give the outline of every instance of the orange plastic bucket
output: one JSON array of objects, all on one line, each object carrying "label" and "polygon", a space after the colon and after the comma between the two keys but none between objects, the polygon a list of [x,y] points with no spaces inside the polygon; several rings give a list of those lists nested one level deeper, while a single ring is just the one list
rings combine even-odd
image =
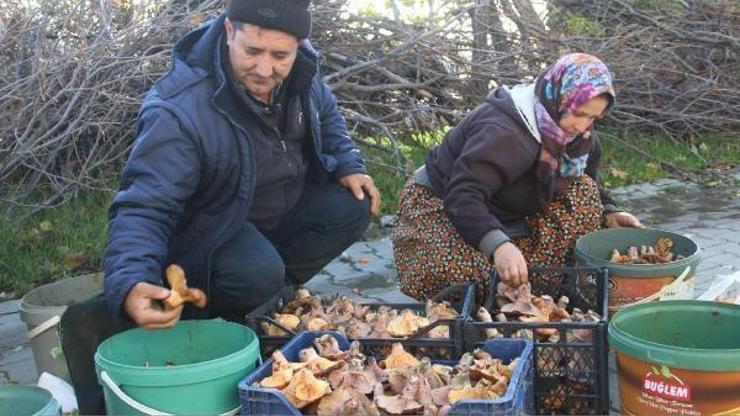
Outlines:
[{"label": "orange plastic bucket", "polygon": [[688,300],[677,300],[628,306],[618,312],[609,323],[609,342],[616,349],[620,397],[622,413],[632,415],[723,415],[740,414],[740,306],[720,303]]},{"label": "orange plastic bucket", "polygon": [[[618,228],[599,230],[585,235],[576,242],[574,251],[578,265],[594,267],[606,267],[609,271],[608,289],[609,293],[609,316],[628,305],[655,300],[676,299],[691,299],[693,290],[693,276],[701,257],[701,253],[696,242],[686,236],[666,231],[651,229]],[[623,252],[630,246],[654,245],[659,237],[669,237],[674,243],[673,253],[683,255],[683,259],[664,264],[616,264],[610,262],[612,251],[617,249]]]}]

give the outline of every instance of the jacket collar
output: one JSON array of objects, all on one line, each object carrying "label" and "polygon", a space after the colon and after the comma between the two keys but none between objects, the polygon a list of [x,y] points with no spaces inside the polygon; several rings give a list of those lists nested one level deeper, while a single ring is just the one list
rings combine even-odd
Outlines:
[{"label": "jacket collar", "polygon": [[514,104],[516,110],[527,129],[538,143],[542,143],[541,135],[538,128],[535,110],[535,84],[519,84],[512,87],[504,86],[504,90],[508,92]]}]

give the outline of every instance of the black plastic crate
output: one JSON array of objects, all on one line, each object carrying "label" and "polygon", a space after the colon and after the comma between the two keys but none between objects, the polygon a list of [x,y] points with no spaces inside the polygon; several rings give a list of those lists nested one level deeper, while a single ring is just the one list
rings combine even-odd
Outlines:
[{"label": "black plastic crate", "polygon": [[[434,359],[444,359],[454,357],[458,357],[464,353],[463,329],[465,323],[473,306],[474,296],[474,285],[466,284],[464,285],[452,285],[442,290],[431,299],[436,302],[447,301],[460,314],[459,318],[438,320],[421,329],[413,337],[403,338],[354,338],[360,342],[363,353],[369,356],[381,356],[388,354],[393,343],[401,342],[406,350],[416,356],[427,356]],[[263,357],[269,357],[271,353],[289,341],[296,333],[287,329],[272,319],[273,314],[282,310],[284,304],[294,299],[295,295],[295,288],[286,288],[246,316],[246,322],[258,335]],[[420,312],[425,312],[425,303],[362,303],[374,310],[382,306],[387,306],[398,310],[409,309]],[[269,336],[264,333],[261,326],[262,321],[278,326],[289,334],[284,336]],[[440,325],[447,325],[449,329],[449,338],[433,338],[426,336],[428,332]]]},{"label": "black plastic crate", "polygon": [[[539,340],[533,335],[535,347],[533,357],[535,365],[534,385],[536,414],[608,414],[609,408],[607,322],[607,293],[608,271],[604,269],[575,267],[571,268],[537,268],[530,270],[533,295],[547,294],[552,296],[556,302],[560,296],[565,295],[570,299],[567,309],[570,313],[575,306],[585,312],[591,308],[601,316],[600,322],[553,322],[547,323],[501,322],[483,323],[478,321],[473,310],[465,325],[464,335],[466,351],[481,345],[487,340],[483,329],[495,328],[506,337],[516,337],[519,330],[526,330],[532,335],[536,329],[554,328],[558,330],[559,340],[555,343]],[[494,271],[489,294],[483,305],[495,316],[494,302],[498,280]],[[575,331],[583,331],[586,341],[567,342],[567,336]]]}]

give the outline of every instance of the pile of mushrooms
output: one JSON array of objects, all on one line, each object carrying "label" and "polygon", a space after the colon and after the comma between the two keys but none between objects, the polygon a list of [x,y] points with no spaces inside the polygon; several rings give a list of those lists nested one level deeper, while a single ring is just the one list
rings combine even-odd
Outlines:
[{"label": "pile of mushrooms", "polygon": [[[425,316],[418,315],[416,311],[409,309],[399,311],[386,306],[381,306],[376,310],[372,311],[369,306],[360,304],[344,296],[339,296],[325,302],[318,296],[312,295],[307,289],[298,289],[295,299],[286,304],[279,313],[275,313],[273,318],[277,323],[294,332],[306,330],[311,331],[335,330],[352,338],[403,338],[413,336],[422,329],[441,319],[453,319],[459,316],[458,312],[450,306],[449,301],[438,302],[426,301]],[[449,325],[437,325],[425,335],[432,338],[449,338]],[[263,322],[262,329],[268,336],[284,336],[288,334],[278,326]]]},{"label": "pile of mushrooms", "polygon": [[[500,310],[495,317],[497,322],[517,321],[524,322],[600,322],[600,317],[594,310],[589,310],[585,313],[578,308],[574,308],[570,314],[566,309],[569,303],[568,297],[562,295],[556,303],[552,296],[547,295],[535,296],[531,294],[531,283],[525,283],[516,288],[509,286],[503,282],[498,282],[496,300]],[[537,340],[547,342],[559,342],[560,334],[557,328],[537,328],[536,332]],[[567,331],[567,342],[584,342],[591,341],[592,331],[587,329],[576,329]],[[495,322],[490,313],[485,307],[480,307],[476,314],[479,321],[486,323]],[[504,336],[495,328],[486,328],[482,330],[487,339],[496,338]],[[521,329],[513,336],[533,340],[534,338],[531,330]]]},{"label": "pile of mushrooms", "polygon": [[354,341],[348,351],[341,351],[335,338],[327,334],[316,339],[313,346],[299,352],[300,362],[289,362],[279,350],[273,353],[272,374],[255,384],[261,387],[279,389],[291,403],[305,414],[332,415],[379,415],[383,413],[395,415],[404,414],[443,415],[459,400],[470,399],[495,399],[505,394],[510,379],[517,364],[517,359],[506,365],[480,349],[464,354],[455,367],[431,363],[429,358],[418,359],[406,351],[400,343],[393,344],[390,354],[378,364],[374,358],[361,355],[358,341]]},{"label": "pile of mushrooms", "polygon": [[676,255],[670,251],[674,246],[674,242],[669,238],[661,237],[656,240],[655,247],[643,245],[639,248],[635,246],[628,247],[626,254],[622,254],[616,249],[613,250],[610,262],[621,264],[664,264],[684,258],[682,255]]},{"label": "pile of mushrooms", "polygon": [[[601,320],[600,315],[592,310],[585,312],[575,307],[569,313],[566,309],[570,300],[565,296],[561,296],[556,303],[551,295],[532,296],[530,283],[526,283],[514,288],[500,281],[497,287],[496,303],[500,310],[495,317],[496,322],[591,322],[595,323]],[[571,348],[554,346],[538,349],[537,360],[538,373],[543,376],[560,376],[588,372],[593,366],[593,351],[588,348]],[[516,338],[522,338],[547,343],[559,343],[561,334],[557,328],[537,328],[534,332],[529,329],[521,329],[510,335]],[[594,330],[587,328],[566,329],[566,343],[593,343]],[[548,412],[563,413],[560,407],[565,403],[563,396],[556,385],[544,405]],[[477,318],[482,322],[493,322],[491,315],[483,306],[477,310]],[[483,328],[482,331],[487,339],[504,336],[495,328]]]}]

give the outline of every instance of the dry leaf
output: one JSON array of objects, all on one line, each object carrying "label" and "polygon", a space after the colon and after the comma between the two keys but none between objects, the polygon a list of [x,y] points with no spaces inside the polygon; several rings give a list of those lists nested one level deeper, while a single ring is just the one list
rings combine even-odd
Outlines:
[{"label": "dry leaf", "polygon": [[609,170],[610,174],[614,176],[623,180],[627,180],[629,178],[629,174],[626,172],[622,170],[615,168],[610,168]]},{"label": "dry leaf", "polygon": [[86,260],[86,254],[82,252],[74,252],[70,253],[67,253],[64,257],[62,261],[62,268],[65,270],[70,271],[78,268],[84,264]]},{"label": "dry leaf", "polygon": [[43,232],[48,232],[52,230],[53,229],[53,225],[51,221],[47,220],[43,221],[39,224],[39,229]]}]

